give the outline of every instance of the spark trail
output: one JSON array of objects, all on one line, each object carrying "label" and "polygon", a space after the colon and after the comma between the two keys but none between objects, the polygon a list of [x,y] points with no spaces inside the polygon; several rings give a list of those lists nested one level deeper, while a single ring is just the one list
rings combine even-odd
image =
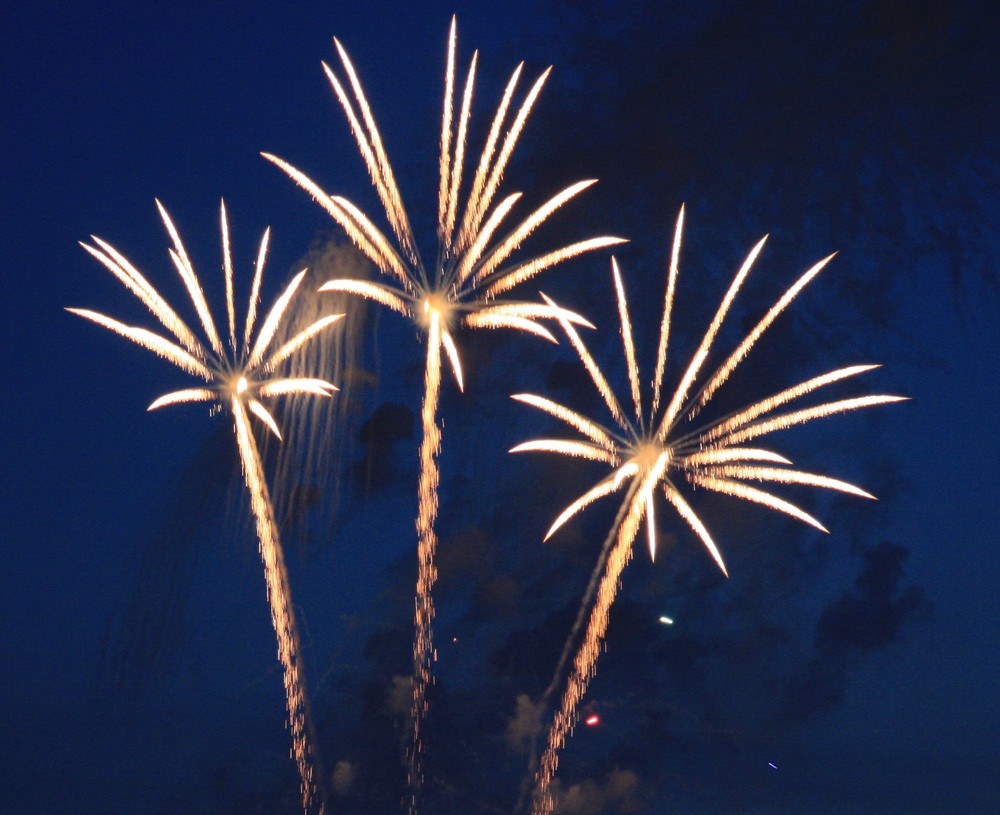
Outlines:
[{"label": "spark trail", "polygon": [[791,468],[791,461],[770,450],[746,446],[742,443],[783,429],[839,413],[902,400],[899,396],[876,395],[847,398],[776,414],[777,409],[827,386],[879,367],[855,364],[802,382],[691,431],[680,426],[696,418],[770,325],[834,256],[829,256],[810,268],[788,289],[702,385],[695,387],[728,311],[763,246],[763,239],[753,248],[736,275],[664,409],[660,407],[667,364],[672,311],[684,217],[683,207],[676,222],[649,409],[645,411],[625,288],[615,260],[611,260],[632,411],[624,410],[605,376],[568,320],[557,316],[615,423],[609,428],[567,407],[530,393],[512,396],[545,412],[573,428],[584,439],[541,439],[517,445],[511,452],[546,451],[602,462],[612,467],[609,474],[572,503],[555,519],[546,536],[546,540],[573,516],[598,499],[624,489],[627,494],[601,553],[608,552],[582,641],[575,657],[558,712],[554,716],[536,778],[533,815],[550,815],[555,805],[551,790],[561,750],[576,721],[579,704],[593,678],[623,570],[633,555],[633,545],[645,520],[650,557],[656,558],[655,505],[659,492],[698,537],[723,573],[727,574],[723,559],[708,530],[679,488],[684,482],[772,508],[826,531],[820,522],[796,505],[747,481],[811,486],[872,498],[865,490],[834,478]]},{"label": "spark trail", "polygon": [[318,759],[304,675],[302,655],[285,561],[260,455],[249,415],[253,414],[280,440],[279,426],[260,399],[297,394],[330,397],[336,389],[330,382],[313,377],[274,377],[275,370],[343,315],[322,316],[273,350],[274,337],[307,271],[297,273],[264,319],[253,343],[258,301],[270,231],[265,231],[261,240],[243,332],[236,331],[233,270],[225,205],[220,206],[228,335],[224,345],[192,265],[178,233],[164,207],[157,201],[158,210],[174,245],[168,252],[187,290],[207,341],[201,341],[145,278],[122,254],[102,239],[92,236],[93,244],[80,244],[152,312],[172,338],[84,309],[71,308],[67,310],[103,326],[162,357],[205,382],[205,386],[169,392],[155,400],[148,409],[189,402],[208,402],[230,411],[263,564],[269,604],[282,668],[292,745],[300,777],[303,810],[308,814],[325,812],[324,794],[317,780]]},{"label": "spark trail", "polygon": [[408,761],[412,812],[416,810],[421,783],[422,722],[427,710],[426,696],[434,655],[433,636],[436,534],[441,433],[437,417],[442,359],[446,355],[460,391],[463,387],[462,367],[454,336],[459,329],[509,328],[557,341],[540,320],[560,318],[570,324],[590,325],[577,315],[552,305],[504,299],[500,297],[546,270],[580,254],[623,242],[618,238],[603,236],[581,240],[531,257],[511,260],[524,241],[558,209],[596,182],[586,179],[562,190],[494,240],[522,195],[512,192],[494,205],[500,182],[534,104],[548,76],[548,69],[536,80],[511,118],[512,105],[523,68],[520,64],[512,74],[495,113],[471,183],[464,184],[466,140],[471,113],[478,52],[472,55],[456,118],[456,23],[453,17],[448,40],[439,165],[436,262],[430,274],[422,260],[371,109],[351,61],[339,41],[334,40],[345,80],[324,63],[325,73],[346,116],[386,216],[392,240],[347,199],[326,193],[316,182],[284,160],[270,154],[262,154],[310,194],[345,231],[357,248],[389,279],[390,284],[354,279],[334,279],[322,285],[321,290],[356,294],[394,310],[416,323],[427,334],[427,345],[418,495],[418,572],[415,603],[413,664],[413,736]]}]

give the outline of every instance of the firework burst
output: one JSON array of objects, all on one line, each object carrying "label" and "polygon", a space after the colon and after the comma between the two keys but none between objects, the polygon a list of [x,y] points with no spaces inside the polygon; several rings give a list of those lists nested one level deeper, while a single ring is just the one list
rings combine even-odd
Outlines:
[{"label": "firework burst", "polygon": [[201,386],[169,392],[156,399],[148,409],[189,402],[206,402],[231,413],[240,459],[257,532],[280,661],[283,667],[287,709],[294,752],[300,774],[303,808],[308,813],[324,810],[322,795],[314,778],[317,763],[299,639],[286,567],[260,453],[250,420],[251,413],[278,439],[282,437],[277,423],[261,399],[305,393],[328,398],[337,388],[319,378],[275,376],[276,369],[343,315],[330,315],[319,318],[276,348],[274,339],[289,306],[307,271],[297,273],[264,319],[254,338],[258,302],[270,230],[261,239],[246,320],[239,332],[235,312],[233,270],[225,205],[220,206],[228,333],[225,343],[220,335],[196,274],[178,233],[164,207],[157,200],[157,207],[174,246],[168,251],[193,304],[206,340],[197,336],[144,277],[120,252],[103,240],[92,235],[93,244],[80,244],[150,310],[172,337],[124,323],[94,311],[72,308],[67,310],[104,327],[153,352],[206,383]]},{"label": "firework burst", "polygon": [[[663,406],[665,376],[684,213],[683,207],[677,219],[648,412],[644,401],[624,286],[615,260],[612,267],[629,388],[630,411],[624,408],[569,320],[557,316],[612,417],[614,426],[605,426],[569,408],[536,395],[519,394],[512,397],[552,415],[577,432],[582,438],[533,440],[517,446],[511,452],[546,451],[601,462],[612,468],[608,475],[574,501],[556,518],[545,539],[589,504],[612,493],[625,491],[625,498],[602,551],[603,574],[590,584],[597,590],[583,639],[575,658],[558,713],[554,717],[537,776],[533,811],[538,815],[550,813],[555,805],[549,788],[558,766],[559,752],[575,722],[577,708],[593,676],[621,576],[644,521],[651,558],[656,556],[655,506],[660,493],[705,546],[717,566],[726,574],[723,558],[710,533],[680,489],[684,483],[766,506],[826,531],[817,519],[792,503],[750,482],[811,486],[872,498],[869,493],[841,480],[792,468],[790,460],[773,451],[745,444],[771,433],[838,413],[903,400],[902,396],[868,395],[830,401],[786,412],[783,407],[824,387],[879,367],[871,364],[841,368],[807,380],[693,430],[688,427],[751,350],[752,346],[808,283],[828,264],[832,255],[815,264],[787,290],[709,377],[697,382],[728,311],[765,242],[755,245],[736,275],[669,401]],[[583,616],[592,597],[588,595],[580,609]]]},{"label": "firework burst", "polygon": [[409,769],[411,787],[420,788],[421,723],[426,711],[426,692],[434,656],[432,633],[437,513],[441,435],[436,416],[441,383],[442,354],[446,355],[459,389],[463,387],[462,368],[454,336],[460,328],[512,328],[556,341],[539,320],[559,317],[568,323],[587,324],[578,315],[546,304],[497,299],[547,269],[582,253],[619,243],[621,239],[603,236],[582,240],[536,256],[511,262],[512,256],[530,234],[562,206],[595,182],[587,179],[565,188],[511,228],[504,225],[522,193],[511,193],[492,206],[504,172],[529,115],[549,73],[547,69],[531,87],[511,120],[512,105],[524,63],[514,70],[494,116],[471,183],[463,187],[463,173],[478,54],[472,55],[456,120],[456,24],[453,17],[449,36],[440,147],[436,263],[430,273],[422,260],[368,101],[349,57],[339,41],[334,40],[346,80],[342,82],[328,65],[322,66],[345,113],[389,222],[392,241],[346,198],[330,194],[292,165],[270,154],[263,154],[312,196],[346,232],[353,242],[389,280],[390,284],[339,278],[325,283],[321,290],[353,293],[390,308],[416,322],[427,335],[418,496],[418,576],[416,593],[412,721],[414,726]]}]

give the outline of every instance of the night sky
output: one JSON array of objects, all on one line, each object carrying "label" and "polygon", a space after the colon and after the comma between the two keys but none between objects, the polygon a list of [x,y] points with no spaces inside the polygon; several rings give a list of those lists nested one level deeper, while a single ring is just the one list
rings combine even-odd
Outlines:
[{"label": "night sky", "polygon": [[[665,506],[658,515],[662,549],[652,565],[641,540],[625,578],[586,711],[600,723],[578,728],[562,759],[560,813],[932,814],[1000,812],[1000,550],[998,546],[1000,269],[1000,14],[987,2],[851,0],[821,12],[811,3],[548,3],[295,3],[117,4],[36,2],[6,13],[2,31],[2,212],[4,420],[0,811],[14,813],[269,813],[298,811],[279,667],[228,418],[196,405],[145,413],[155,396],[188,385],[185,374],[63,309],[82,306],[153,328],[151,316],[77,244],[94,233],[118,247],[177,308],[186,307],[153,199],[169,208],[221,320],[219,198],[228,206],[242,307],[261,231],[273,227],[263,302],[304,265],[312,283],[366,271],[330,218],[259,152],[275,152],[385,224],[360,155],[319,63],[336,61],[332,35],[346,46],[369,96],[426,260],[434,257],[438,134],[447,25],[458,12],[460,66],[480,48],[473,155],[511,69],[524,58],[528,79],[555,64],[505,178],[504,190],[525,190],[525,211],[582,177],[601,180],[529,238],[536,252],[604,232],[631,239],[617,254],[633,304],[640,366],[651,371],[673,221],[682,202],[689,218],[677,291],[676,360],[687,359],[749,247],[771,235],[720,341],[731,346],[807,267],[834,250],[839,255],[754,349],[725,397],[745,402],[848,363],[885,363],[841,393],[903,393],[913,400],[780,433],[773,445],[804,468],[861,484],[880,501],[786,489],[831,530],[827,536],[766,509],[698,492],[692,499],[723,551],[732,577],[723,579],[697,540]],[[506,453],[515,443],[562,430],[508,395],[529,390],[591,412],[599,409],[572,350],[523,335],[481,333],[458,338],[467,372],[465,394],[444,379],[437,683],[430,701],[425,812],[515,812],[529,758],[517,699],[537,699],[548,682],[616,506],[597,504],[543,546],[542,537],[559,510],[604,474],[598,464]],[[356,301],[327,373],[343,388],[330,409],[304,418],[281,412],[290,444],[268,448],[333,813],[402,812],[414,549],[423,339],[398,316]],[[532,300],[539,288],[595,322],[586,342],[624,392],[608,252],[570,260],[519,291]]]}]

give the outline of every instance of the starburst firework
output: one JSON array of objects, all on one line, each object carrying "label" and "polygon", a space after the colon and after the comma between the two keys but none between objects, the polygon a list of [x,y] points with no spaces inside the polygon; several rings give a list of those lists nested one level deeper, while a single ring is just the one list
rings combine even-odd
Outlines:
[{"label": "starburst firework", "polygon": [[[775,411],[819,389],[879,366],[855,364],[807,380],[691,431],[688,427],[749,352],[752,346],[806,285],[827,265],[832,255],[815,264],[791,286],[708,378],[695,387],[727,312],[763,246],[763,239],[753,248],[739,270],[665,408],[661,407],[684,213],[682,207],[676,224],[648,414],[645,409],[624,285],[616,263],[612,262],[632,411],[625,410],[571,323],[558,317],[614,421],[614,427],[605,426],[569,408],[536,395],[519,394],[512,397],[548,413],[578,432],[584,439],[541,439],[518,445],[511,452],[548,451],[609,464],[612,472],[574,501],[554,520],[546,539],[577,513],[599,498],[624,490],[627,495],[602,550],[603,574],[591,583],[597,594],[559,709],[553,720],[537,777],[533,811],[538,815],[550,813],[555,805],[549,788],[558,766],[559,752],[576,720],[576,711],[595,670],[622,572],[630,559],[644,519],[650,555],[656,557],[655,503],[658,491],[699,538],[724,574],[724,561],[707,528],[679,489],[686,483],[769,507],[826,531],[818,520],[791,502],[747,482],[807,485],[872,498],[866,491],[838,479],[794,469],[788,459],[772,451],[744,444],[776,431],[838,413],[898,401],[905,397],[878,395],[856,396],[785,412]],[[585,597],[572,639],[592,597]]]},{"label": "starburst firework", "polygon": [[172,338],[85,309],[71,308],[66,310],[95,322],[149,350],[207,383],[203,386],[168,392],[150,404],[149,410],[180,403],[207,402],[230,411],[262,557],[272,620],[276,632],[279,659],[283,667],[287,709],[295,756],[300,774],[303,808],[308,813],[323,810],[322,794],[317,787],[314,770],[317,763],[299,639],[286,567],[260,453],[248,414],[256,417],[280,440],[279,426],[261,399],[296,394],[330,397],[336,386],[319,378],[275,376],[276,369],[343,315],[323,316],[275,349],[273,338],[307,270],[298,273],[272,307],[253,340],[264,263],[270,234],[266,230],[260,244],[248,309],[242,333],[238,335],[234,298],[233,270],[225,205],[220,206],[228,331],[227,345],[223,342],[183,243],[164,207],[157,201],[159,212],[174,246],[168,251],[196,310],[207,343],[193,332],[148,281],[120,252],[103,240],[92,235],[93,245],[80,243],[152,312]]},{"label": "starburst firework", "polygon": [[455,115],[456,24],[453,17],[449,37],[440,146],[436,262],[430,274],[423,263],[370,107],[351,61],[339,41],[334,40],[346,79],[343,83],[325,62],[323,68],[345,113],[387,217],[395,244],[346,198],[329,194],[297,168],[270,154],[263,154],[312,196],[346,232],[358,248],[391,280],[391,285],[363,280],[338,279],[327,282],[320,290],[354,293],[381,304],[415,321],[427,334],[418,495],[418,571],[415,614],[413,709],[414,732],[410,760],[410,784],[416,790],[420,785],[421,723],[426,711],[426,691],[434,652],[432,630],[434,611],[432,592],[436,577],[435,552],[441,434],[436,417],[441,381],[442,352],[446,354],[459,388],[463,387],[462,370],[454,335],[459,328],[512,328],[556,340],[538,320],[558,317],[570,323],[587,324],[576,315],[550,305],[496,299],[546,269],[585,252],[619,243],[622,239],[603,236],[584,240],[526,259],[509,262],[524,240],[554,212],[595,182],[591,179],[575,183],[545,202],[498,240],[493,239],[522,194],[512,192],[491,208],[504,172],[537,97],[550,71],[546,70],[531,87],[503,135],[524,63],[515,68],[497,109],[463,206],[460,202],[478,52],[471,59],[456,122]]}]

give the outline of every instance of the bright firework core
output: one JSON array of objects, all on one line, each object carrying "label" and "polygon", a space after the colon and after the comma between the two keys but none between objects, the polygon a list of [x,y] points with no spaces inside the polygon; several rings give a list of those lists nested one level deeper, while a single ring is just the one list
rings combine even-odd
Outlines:
[{"label": "bright firework core", "polygon": [[671,458],[671,452],[669,448],[662,447],[654,441],[642,440],[637,444],[631,461],[638,466],[640,472],[647,473],[659,465],[661,456],[665,456],[668,464]]},{"label": "bright firework core", "polygon": [[453,309],[452,303],[450,303],[446,297],[436,293],[431,293],[423,301],[423,318],[422,322],[425,327],[429,326],[431,317],[436,314],[443,325],[447,327],[450,322],[449,317]]}]

